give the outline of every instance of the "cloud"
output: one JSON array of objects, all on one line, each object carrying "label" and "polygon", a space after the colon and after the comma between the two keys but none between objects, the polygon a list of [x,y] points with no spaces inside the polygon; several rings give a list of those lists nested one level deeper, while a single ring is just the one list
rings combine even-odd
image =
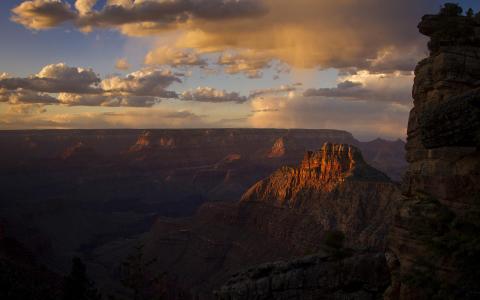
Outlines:
[{"label": "cloud", "polygon": [[213,103],[234,102],[239,104],[248,101],[247,97],[239,95],[239,93],[233,92],[228,92],[224,90],[219,90],[209,87],[199,87],[193,90],[184,92],[180,95],[180,99],[185,101],[189,101],[208,102]]},{"label": "cloud", "polygon": [[8,107],[7,111],[7,115],[15,114],[16,115],[20,114],[21,115],[26,115],[35,114],[46,113],[47,111],[44,105],[40,104],[19,104],[17,105],[12,105]]},{"label": "cloud", "polygon": [[109,112],[78,112],[62,113],[24,113],[17,109],[7,111],[0,120],[0,129],[72,129],[83,128],[87,129],[108,128],[180,128],[178,127],[188,128],[209,127],[207,123],[199,116],[189,111],[183,110],[173,110],[157,108],[143,109],[145,108],[124,108],[120,111],[114,108]]},{"label": "cloud", "polygon": [[272,58],[256,52],[251,50],[249,51],[243,51],[240,53],[236,53],[226,52],[221,55],[218,60],[218,65],[224,66],[224,71],[229,74],[233,74],[244,73],[247,77],[252,78],[258,78],[262,76],[262,70],[270,66],[271,64]]},{"label": "cloud", "polygon": [[360,99],[364,99],[370,96],[372,92],[369,90],[364,88],[362,83],[358,82],[355,82],[347,80],[338,84],[336,88],[329,88],[309,89],[305,91],[303,95],[306,97],[314,97],[318,96],[322,97],[339,98],[348,98],[360,100]]},{"label": "cloud", "polygon": [[12,20],[28,28],[35,30],[46,29],[55,27],[66,21],[73,20],[77,17],[75,12],[73,11],[68,3],[57,0],[34,0],[30,1],[24,1],[16,7],[12,9]]},{"label": "cloud", "polygon": [[[13,20],[27,27],[35,29],[48,29],[70,19],[77,27],[89,30],[96,27],[117,29],[127,35],[154,35],[172,31],[177,35],[176,48],[194,49],[197,53],[235,51],[240,55],[225,55],[220,62],[230,74],[244,73],[253,78],[259,77],[263,68],[267,68],[272,60],[281,61],[295,67],[306,67],[335,68],[345,70],[368,70],[373,73],[387,73],[395,71],[411,71],[416,61],[424,55],[425,38],[418,35],[414,24],[439,1],[425,0],[388,1],[380,0],[351,0],[337,1],[315,0],[143,0],[132,1],[126,0],[109,1],[99,10],[92,10],[91,1],[76,1],[78,13],[65,2],[57,0],[25,1],[13,10]],[[241,54],[245,51],[251,51],[249,57]]]},{"label": "cloud", "polygon": [[57,64],[47,65],[38,73],[32,76],[25,78],[12,77],[0,78],[0,87],[9,90],[23,89],[37,92],[52,93],[64,92],[79,93],[96,93],[100,91],[94,86],[100,82],[100,78],[94,73],[92,69],[77,68],[68,66],[63,63],[59,63]]},{"label": "cloud", "polygon": [[58,97],[58,101],[63,104],[70,106],[93,106],[116,107],[151,107],[161,102],[160,98],[152,96],[139,96],[130,94],[114,93],[108,93],[100,95],[82,95],[65,93],[61,93]]},{"label": "cloud", "polygon": [[410,107],[394,103],[359,101],[354,102],[346,100],[311,97],[304,97],[300,95],[292,95],[285,97],[266,97],[262,99],[258,98],[251,101],[251,109],[253,114],[248,120],[250,126],[261,128],[311,128],[338,129],[347,130],[362,139],[367,139],[379,137],[392,138],[404,138],[406,134],[406,126]]},{"label": "cloud", "polygon": [[0,87],[0,103],[3,102],[8,103],[13,105],[20,104],[32,104],[37,103],[46,104],[58,104],[58,100],[50,95],[44,93],[40,93],[28,90],[20,89],[13,91],[8,90]]},{"label": "cloud", "polygon": [[171,71],[166,69],[162,70],[154,69],[143,69],[132,73],[131,73],[124,77],[118,76],[107,78],[101,81],[100,85],[104,92],[111,93],[126,93],[138,96],[148,96],[164,98],[176,98],[177,96],[175,92],[165,90],[173,83],[182,83],[181,79]]},{"label": "cloud", "polygon": [[134,2],[134,0],[107,0],[107,5],[110,6],[114,5],[121,6],[127,8],[129,8],[133,6]]},{"label": "cloud", "polygon": [[13,14],[12,20],[29,28],[38,30],[51,28],[69,20],[73,21],[79,27],[88,30],[93,27],[115,27],[128,26],[132,24],[152,23],[156,28],[169,28],[195,19],[206,20],[220,20],[234,18],[254,17],[266,13],[262,1],[254,0],[167,0],[110,1],[99,11],[92,10],[96,0],[77,0],[75,4],[76,12],[66,1],[56,0],[35,0],[23,2],[12,10]]},{"label": "cloud", "polygon": [[93,6],[96,4],[97,0],[76,0],[75,3],[75,7],[81,15],[85,15],[92,12]]},{"label": "cloud", "polygon": [[[55,104],[63,104],[71,106],[117,106],[150,107],[160,102],[162,98],[177,98],[177,93],[166,89],[174,83],[181,83],[180,74],[175,74],[171,71],[166,69],[155,69],[147,68],[122,76],[116,76],[100,79],[93,70],[68,66],[62,63],[45,66],[39,73],[29,77],[21,78],[4,75],[0,76],[0,102],[7,102],[11,104],[32,103]],[[57,96],[51,94],[59,94]]]},{"label": "cloud", "polygon": [[129,64],[127,59],[125,58],[121,58],[117,60],[115,64],[115,68],[119,70],[124,71],[130,69],[130,64]]},{"label": "cloud", "polygon": [[186,27],[177,42],[178,47],[196,48],[199,52],[223,51],[231,49],[241,50],[246,49],[263,55],[267,58],[277,59],[295,67],[312,67],[364,70],[381,73],[393,71],[411,71],[415,61],[424,56],[425,39],[419,36],[415,25],[424,13],[431,11],[432,0],[417,0],[395,1],[372,0],[360,1],[356,0],[336,1],[314,0],[264,0],[265,4],[268,8],[268,13],[252,22],[241,20],[195,22]]},{"label": "cloud", "polygon": [[286,85],[282,85],[278,87],[263,89],[259,89],[255,90],[250,93],[249,98],[255,98],[263,96],[268,96],[282,94],[286,94],[288,93],[297,91],[301,86],[302,88],[302,83],[294,83],[296,84]]},{"label": "cloud", "polygon": [[388,74],[373,74],[364,71],[356,74],[347,76],[334,88],[307,89],[303,94],[304,97],[319,97],[335,99],[362,101],[373,101],[397,103],[407,105],[412,102],[411,90],[414,74],[403,74],[399,72]]},{"label": "cloud", "polygon": [[133,32],[137,31],[141,35],[141,28],[156,32],[167,29],[172,29],[196,20],[219,20],[252,17],[262,15],[265,11],[262,1],[254,0],[175,0],[168,1],[153,0],[145,0],[132,2],[123,1],[114,3],[110,3],[101,10],[83,18],[78,18],[77,23],[80,27],[116,27],[125,32]]},{"label": "cloud", "polygon": [[145,58],[145,64],[150,65],[168,65],[176,67],[181,66],[203,66],[207,65],[207,61],[201,58],[198,53],[191,49],[180,49],[164,46],[166,47],[159,47],[149,52],[148,53]]},{"label": "cloud", "polygon": [[277,112],[281,110],[277,109],[270,109],[266,108],[268,109],[261,109],[251,110],[252,113],[256,113],[269,112]]}]

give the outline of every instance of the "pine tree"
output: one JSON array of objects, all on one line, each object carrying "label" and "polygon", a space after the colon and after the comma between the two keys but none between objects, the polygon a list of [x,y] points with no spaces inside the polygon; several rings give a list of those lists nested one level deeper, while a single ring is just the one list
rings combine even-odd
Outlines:
[{"label": "pine tree", "polygon": [[474,16],[474,12],[472,8],[469,8],[466,14],[467,17],[469,18],[473,18]]}]

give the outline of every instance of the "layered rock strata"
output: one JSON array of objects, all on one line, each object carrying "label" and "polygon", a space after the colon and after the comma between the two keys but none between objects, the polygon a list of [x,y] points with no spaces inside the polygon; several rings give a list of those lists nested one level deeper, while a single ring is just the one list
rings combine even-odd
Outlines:
[{"label": "layered rock strata", "polygon": [[411,112],[408,129],[407,159],[410,164],[403,184],[403,198],[391,232],[389,248],[398,260],[391,263],[394,282],[386,296],[391,299],[478,299],[480,292],[478,284],[480,277],[480,240],[478,234],[480,227],[480,158],[479,146],[480,134],[480,16],[469,17],[443,9],[439,15],[426,15],[419,25],[420,32],[432,39],[429,43],[430,56],[419,63],[415,71],[415,80],[413,89],[414,107]]},{"label": "layered rock strata", "polygon": [[285,240],[295,248],[300,247],[314,249],[325,232],[339,230],[345,233],[347,244],[351,246],[373,248],[383,250],[385,246],[385,237],[390,224],[395,206],[395,198],[398,194],[397,186],[389,180],[387,176],[365,163],[361,153],[357,148],[348,145],[327,143],[317,152],[307,152],[299,167],[284,167],[274,173],[268,178],[257,183],[245,193],[239,206],[250,214],[249,223],[254,223],[257,229],[277,238]]}]

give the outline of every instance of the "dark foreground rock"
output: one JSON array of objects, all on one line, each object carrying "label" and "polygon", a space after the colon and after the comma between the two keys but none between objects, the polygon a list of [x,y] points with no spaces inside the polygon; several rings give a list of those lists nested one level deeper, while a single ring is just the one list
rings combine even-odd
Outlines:
[{"label": "dark foreground rock", "polygon": [[382,299],[384,290],[390,283],[389,271],[383,254],[364,253],[341,259],[331,255],[316,255],[288,262],[280,262],[265,264],[234,275],[226,285],[216,292],[217,298],[221,300],[266,300],[275,299],[279,300],[288,299],[346,299],[359,300]]},{"label": "dark foreground rock", "polygon": [[479,149],[480,119],[480,16],[461,16],[459,7],[450,4],[438,15],[426,15],[419,25],[420,32],[431,38],[429,45],[430,55],[419,63],[415,71],[416,76],[413,89],[414,107],[411,112],[408,129],[407,158],[409,165],[402,188],[403,197],[390,234],[389,248],[399,261],[392,265],[393,284],[386,295],[387,299],[480,299],[480,293],[480,241],[479,237],[480,223],[480,155]]}]

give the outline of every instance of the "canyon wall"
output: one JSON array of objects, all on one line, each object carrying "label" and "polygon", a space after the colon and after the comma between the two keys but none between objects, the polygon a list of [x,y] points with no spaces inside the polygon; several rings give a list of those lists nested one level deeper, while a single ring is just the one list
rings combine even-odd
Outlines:
[{"label": "canyon wall", "polygon": [[478,299],[480,292],[478,284],[480,277],[480,242],[478,234],[480,227],[480,16],[460,16],[457,11],[442,10],[439,15],[426,15],[419,25],[420,32],[431,38],[429,45],[430,55],[416,66],[413,91],[414,107],[411,112],[408,129],[407,156],[409,167],[403,183],[401,206],[395,218],[390,237],[389,248],[396,258],[390,261],[394,283],[385,296],[390,299]]}]

